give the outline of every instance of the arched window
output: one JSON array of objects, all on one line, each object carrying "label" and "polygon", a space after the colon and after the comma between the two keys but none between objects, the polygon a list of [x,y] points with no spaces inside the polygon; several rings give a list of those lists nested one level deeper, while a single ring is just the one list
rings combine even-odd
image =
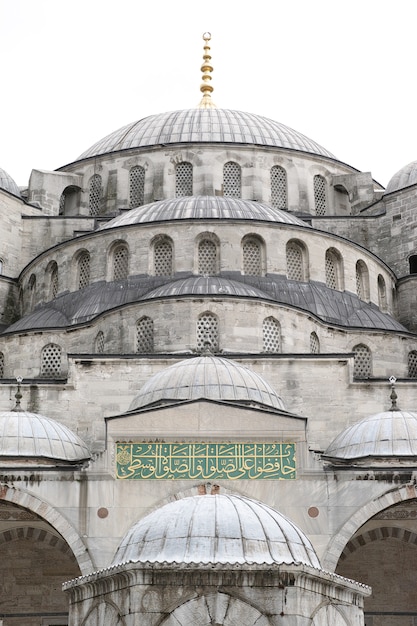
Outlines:
[{"label": "arched window", "polygon": [[270,316],[263,320],[263,325],[262,329],[263,333],[263,352],[272,353],[276,353],[281,351],[281,329],[279,323],[274,317]]},{"label": "arched window", "polygon": [[324,177],[320,175],[314,175],[314,195],[315,209],[316,215],[321,216],[327,214],[327,190],[326,181]]},{"label": "arched window", "polygon": [[130,208],[134,208],[140,206],[144,204],[144,196],[145,174],[145,169],[141,166],[134,166],[129,173],[129,204]]},{"label": "arched window", "polygon": [[175,192],[176,197],[189,196],[193,196],[193,167],[191,163],[187,162],[181,162],[176,165],[175,172],[176,177],[175,182],[176,185]]},{"label": "arched window", "polygon": [[261,241],[257,238],[253,236],[244,237],[242,244],[243,266],[243,273],[246,275],[262,275],[263,271],[263,247]]},{"label": "arched window", "polygon": [[271,180],[271,203],[273,207],[281,209],[286,209],[288,205],[287,196],[287,176],[286,172],[284,168],[280,166],[273,166],[270,172]]},{"label": "arched window", "polygon": [[154,275],[159,276],[170,276],[173,272],[173,248],[171,240],[166,237],[160,237],[155,242],[153,246],[154,270]]},{"label": "arched window", "polygon": [[410,274],[417,274],[417,255],[413,255],[409,257],[409,264]]},{"label": "arched window", "polygon": [[96,336],[94,343],[94,353],[104,353],[104,333],[101,331],[99,331]]},{"label": "arched window", "polygon": [[5,356],[4,358],[4,352],[0,352],[0,378],[3,378],[4,376]]},{"label": "arched window", "polygon": [[57,345],[52,343],[45,346],[42,351],[41,356],[41,376],[51,378],[56,377],[61,375],[61,348]]},{"label": "arched window", "polygon": [[319,339],[316,333],[314,332],[313,331],[310,335],[310,352],[314,354],[319,354],[320,352],[320,344]]},{"label": "arched window", "polygon": [[231,161],[224,164],[223,171],[223,195],[226,197],[232,197],[241,198],[241,168],[239,164]]},{"label": "arched window", "polygon": [[218,274],[218,249],[216,243],[212,239],[204,238],[199,241],[198,246],[198,273],[206,276]]},{"label": "arched window", "polygon": [[74,214],[78,208],[79,202],[79,198],[81,190],[79,186],[71,185],[65,188],[62,193],[60,197],[59,208],[59,215],[63,215]]},{"label": "arched window", "polygon": [[31,274],[28,283],[28,306],[29,310],[32,310],[34,306],[35,302],[36,290],[36,278],[35,274]]},{"label": "arched window", "polygon": [[213,352],[217,352],[219,348],[218,323],[218,318],[213,313],[207,312],[199,316],[197,323],[197,349],[201,351],[208,349]]},{"label": "arched window", "polygon": [[286,246],[286,253],[287,275],[288,279],[292,280],[301,281],[306,280],[303,253],[303,249],[299,243],[294,241],[289,241]]},{"label": "arched window", "polygon": [[326,286],[333,289],[342,289],[341,280],[341,259],[340,255],[336,250],[332,249],[327,249],[325,256],[325,270]]},{"label": "arched window", "polygon": [[78,263],[78,289],[82,289],[89,285],[90,281],[90,256],[88,252],[84,252],[79,256]]},{"label": "arched window", "polygon": [[136,353],[152,353],[154,350],[154,328],[153,321],[149,316],[144,316],[137,322],[136,327]]},{"label": "arched window", "polygon": [[379,308],[383,311],[385,311],[387,307],[386,288],[385,280],[384,279],[382,275],[378,275],[377,284],[378,282],[378,300]]},{"label": "arched window", "polygon": [[362,260],[358,260],[356,264],[356,289],[358,297],[362,300],[369,300],[369,274],[367,266]]},{"label": "arched window", "polygon": [[127,246],[123,244],[121,244],[114,248],[113,255],[113,280],[119,280],[127,278],[128,274],[129,256]]},{"label": "arched window", "polygon": [[408,377],[411,378],[417,378],[417,351],[415,350],[414,350],[408,353]]},{"label": "arched window", "polygon": [[96,174],[92,176],[89,182],[89,212],[91,216],[95,216],[100,214],[101,210],[102,196],[102,180],[100,175]]},{"label": "arched window", "polygon": [[58,268],[57,263],[54,261],[49,264],[49,295],[50,299],[54,299],[57,295],[59,286],[58,281]]},{"label": "arched window", "polygon": [[371,353],[369,349],[366,345],[362,344],[358,344],[353,348],[354,356],[354,369],[353,376],[356,378],[369,378],[372,374],[372,370]]}]

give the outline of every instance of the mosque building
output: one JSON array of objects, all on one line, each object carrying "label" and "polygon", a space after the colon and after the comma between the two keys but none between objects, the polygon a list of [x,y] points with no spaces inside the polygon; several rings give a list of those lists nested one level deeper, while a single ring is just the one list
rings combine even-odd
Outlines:
[{"label": "mosque building", "polygon": [[0,172],[0,626],[416,626],[417,622],[417,208],[417,161],[394,173],[386,189],[309,138],[283,124],[252,113],[218,108],[212,98],[210,33],[203,34],[202,101],[194,108],[152,115],[116,130],[55,171],[33,169],[27,187],[21,189],[4,170]]}]

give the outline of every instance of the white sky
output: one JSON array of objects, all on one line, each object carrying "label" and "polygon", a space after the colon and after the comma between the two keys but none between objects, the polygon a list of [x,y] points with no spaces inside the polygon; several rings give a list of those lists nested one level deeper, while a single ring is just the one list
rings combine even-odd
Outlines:
[{"label": "white sky", "polygon": [[89,146],[117,128],[151,114],[192,107],[199,103],[204,31],[212,32],[213,99],[218,106],[265,115],[298,130],[331,151],[338,159],[363,171],[371,171],[375,179],[385,186],[396,171],[417,158],[416,73],[416,48],[417,0],[409,0],[173,0],[0,0],[0,46],[2,95],[0,99],[0,165],[21,185],[26,185],[32,168],[52,170],[76,159]]}]

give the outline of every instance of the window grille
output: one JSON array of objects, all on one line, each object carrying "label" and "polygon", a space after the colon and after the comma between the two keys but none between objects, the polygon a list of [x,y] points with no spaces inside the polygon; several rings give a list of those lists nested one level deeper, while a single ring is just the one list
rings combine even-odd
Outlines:
[{"label": "window grille", "polygon": [[3,378],[4,376],[4,370],[5,360],[4,353],[2,352],[0,352],[0,378]]},{"label": "window grille", "polygon": [[57,296],[59,284],[58,286],[58,268],[56,264],[57,263],[55,263],[52,268],[50,274],[50,294],[52,299],[53,299]]},{"label": "window grille", "polygon": [[287,209],[287,176],[286,172],[284,168],[280,166],[273,166],[270,173],[271,177],[271,203],[273,207],[281,209]]},{"label": "window grille", "polygon": [[411,378],[417,378],[417,351],[414,350],[408,353],[408,377]]},{"label": "window grille", "polygon": [[89,212],[91,216],[95,216],[100,214],[101,209],[102,193],[102,180],[100,175],[96,174],[90,179],[89,188]]},{"label": "window grille", "polygon": [[171,276],[173,269],[173,255],[172,246],[171,242],[167,239],[162,239],[164,240],[157,241],[154,246],[154,272],[156,276]]},{"label": "window grille", "polygon": [[82,289],[89,285],[90,279],[90,255],[87,253],[83,253],[80,257],[78,263],[78,289]]},{"label": "window grille", "polygon": [[118,280],[127,278],[128,274],[128,251],[125,245],[119,246],[114,250],[113,259],[113,276],[114,280]]},{"label": "window grille", "polygon": [[336,259],[334,255],[331,251],[326,251],[325,262],[325,270],[326,286],[332,289],[338,289],[338,264]]},{"label": "window grille", "polygon": [[362,270],[361,266],[357,263],[356,266],[356,288],[357,294],[360,299],[364,299],[363,277]]},{"label": "window grille", "polygon": [[379,308],[384,311],[385,310],[387,305],[386,296],[386,288],[385,281],[382,275],[378,275],[378,300]]},{"label": "window grille", "polygon": [[66,197],[65,191],[61,193],[59,204],[59,215],[63,215],[64,213]]},{"label": "window grille", "polygon": [[241,198],[241,168],[239,164],[234,162],[227,162],[223,168],[223,195],[226,197],[232,197]]},{"label": "window grille", "polygon": [[310,352],[314,354],[318,354],[320,351],[320,346],[319,339],[316,333],[313,331],[310,335]]},{"label": "window grille", "polygon": [[197,325],[197,349],[202,351],[208,348],[214,352],[218,351],[219,346],[218,327],[218,320],[216,316],[209,313],[205,313],[198,318]]},{"label": "window grille", "polygon": [[176,197],[189,196],[193,196],[193,167],[191,163],[187,162],[182,162],[177,164],[175,169],[176,175],[176,186],[175,193]]},{"label": "window grille", "polygon": [[129,192],[130,200],[129,204],[130,208],[134,208],[140,206],[144,204],[144,195],[145,175],[145,171],[143,167],[139,166],[135,166],[130,170],[129,175]]},{"label": "window grille", "polygon": [[217,273],[217,247],[215,243],[210,240],[206,239],[199,242],[198,249],[198,273],[204,275],[212,275]]},{"label": "window grille", "polygon": [[263,352],[273,353],[280,352],[281,348],[281,341],[280,324],[274,317],[269,317],[263,320]]},{"label": "window grille", "polygon": [[317,174],[314,178],[314,192],[315,210],[317,215],[325,215],[327,211],[326,185],[325,179]]},{"label": "window grille", "polygon": [[33,307],[35,302],[36,286],[36,277],[33,273],[31,275],[28,282],[28,299],[29,309],[31,310]]},{"label": "window grille", "polygon": [[103,353],[104,351],[104,333],[101,331],[99,331],[96,336],[94,346],[94,352],[97,353]]},{"label": "window grille", "polygon": [[136,353],[152,353],[154,350],[154,326],[153,321],[150,317],[144,316],[137,322],[136,327]]},{"label": "window grille", "polygon": [[41,377],[55,377],[61,375],[61,349],[59,345],[53,344],[49,344],[43,348],[41,358]]},{"label": "window grille", "polygon": [[261,246],[260,242],[254,239],[246,239],[243,244],[243,270],[244,274],[249,275],[262,275],[262,261]]},{"label": "window grille", "polygon": [[354,370],[353,374],[355,378],[368,378],[372,375],[371,360],[371,353],[369,349],[366,345],[360,344],[353,348],[354,356]]},{"label": "window grille", "polygon": [[287,275],[288,279],[299,281],[304,281],[303,262],[303,257],[302,252],[299,245],[293,243],[289,243],[286,248],[287,266]]}]

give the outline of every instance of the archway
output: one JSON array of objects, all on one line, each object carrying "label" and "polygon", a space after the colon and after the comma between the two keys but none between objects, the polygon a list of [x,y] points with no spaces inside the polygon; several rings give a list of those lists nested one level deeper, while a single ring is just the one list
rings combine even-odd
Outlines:
[{"label": "archway", "polygon": [[197,624],[200,626],[233,626],[237,625],[242,626],[270,626],[270,623],[266,616],[262,615],[258,609],[242,601],[227,594],[219,592],[215,594],[209,594],[205,596],[200,596],[182,604],[177,608],[163,621],[162,626],[193,626]]}]

